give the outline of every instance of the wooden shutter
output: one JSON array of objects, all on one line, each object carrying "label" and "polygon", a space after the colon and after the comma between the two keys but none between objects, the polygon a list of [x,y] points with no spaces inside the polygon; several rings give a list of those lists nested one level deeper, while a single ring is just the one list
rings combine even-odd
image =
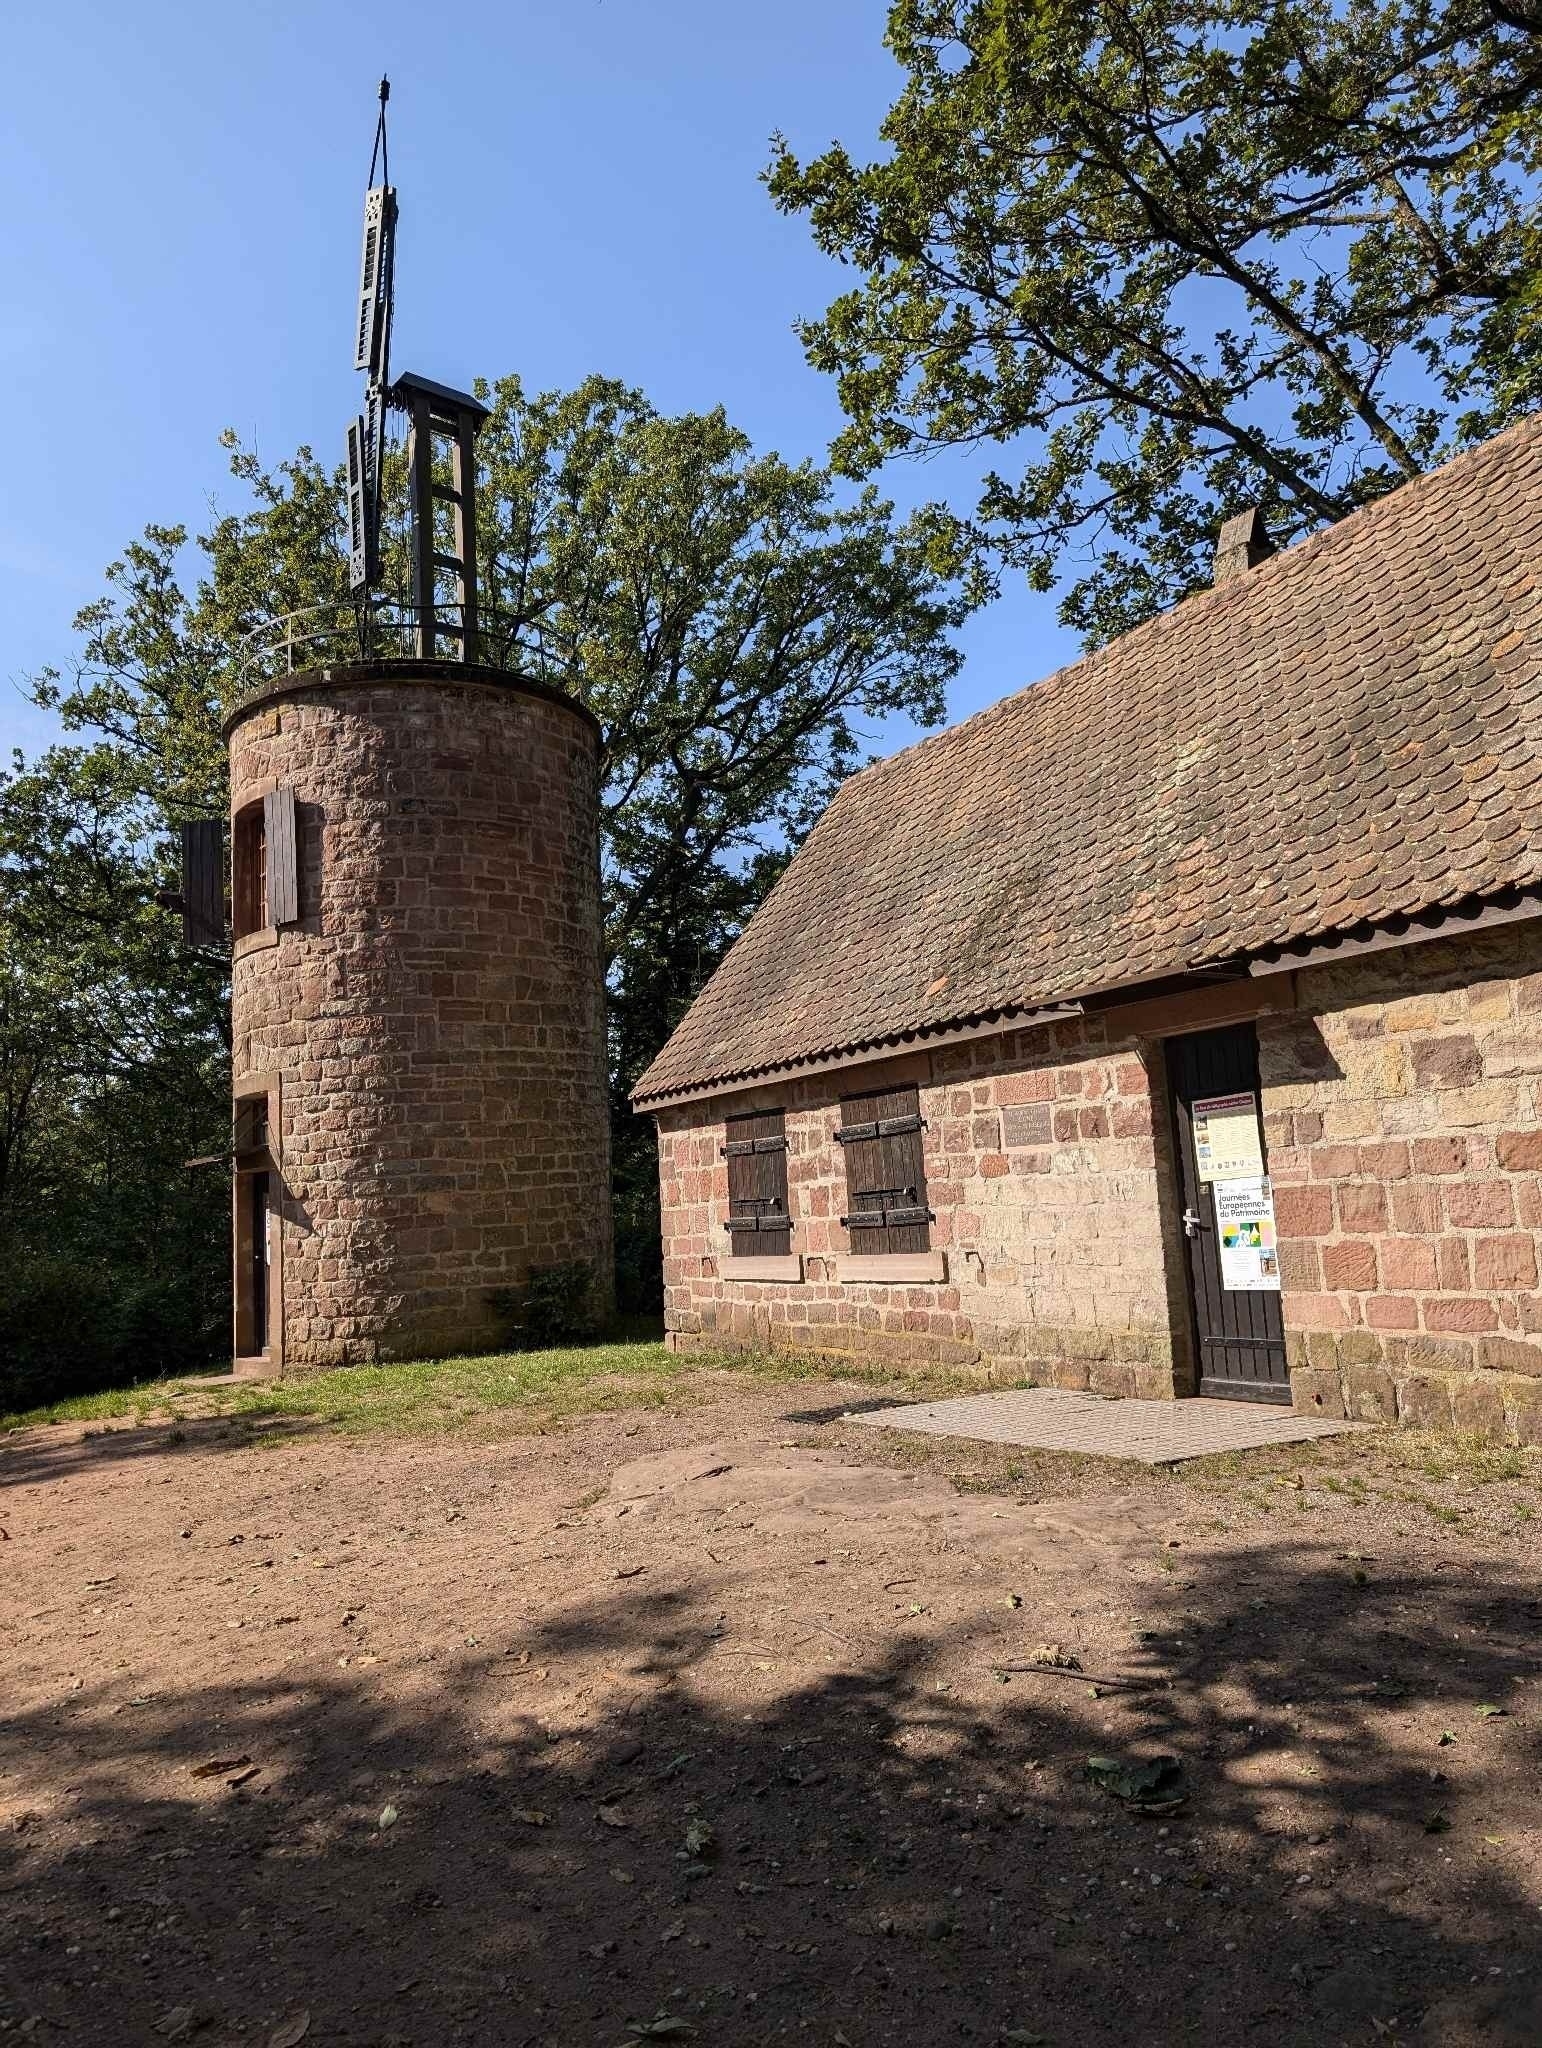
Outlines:
[{"label": "wooden shutter", "polygon": [[848,1212],[842,1219],[854,1256],[929,1250],[929,1225],[918,1090],[912,1087],[842,1099],[842,1126],[837,1135],[845,1157]]},{"label": "wooden shutter", "polygon": [[223,946],[225,941],[223,825],[217,818],[184,822],[181,828],[183,940],[193,946]]},{"label": "wooden shutter", "polygon": [[787,1255],[791,1250],[791,1228],[788,1201],[787,1152],[784,1111],[772,1110],[727,1119],[724,1152],[728,1162],[729,1214],[726,1225],[731,1253],[737,1256]]},{"label": "wooden shutter", "polygon": [[292,787],[282,786],[267,793],[264,802],[267,872],[267,919],[273,927],[298,921],[298,870],[295,801]]}]

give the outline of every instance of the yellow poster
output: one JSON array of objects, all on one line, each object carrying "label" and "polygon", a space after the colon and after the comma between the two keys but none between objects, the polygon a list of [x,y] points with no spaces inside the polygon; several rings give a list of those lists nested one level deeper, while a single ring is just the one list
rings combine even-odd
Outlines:
[{"label": "yellow poster", "polygon": [[1191,1109],[1199,1178],[1202,1183],[1261,1177],[1264,1167],[1257,1098],[1251,1091],[1194,1101]]}]

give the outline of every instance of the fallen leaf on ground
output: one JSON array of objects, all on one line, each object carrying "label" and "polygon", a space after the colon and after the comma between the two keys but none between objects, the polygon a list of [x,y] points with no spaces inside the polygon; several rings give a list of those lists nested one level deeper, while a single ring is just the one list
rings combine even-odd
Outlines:
[{"label": "fallen leaf on ground", "polygon": [[399,1811],[394,1805],[388,1804],[381,1810],[377,1824],[380,1830],[388,1829],[395,1825],[399,1817]]},{"label": "fallen leaf on ground", "polygon": [[514,1818],[532,1827],[543,1828],[551,1824],[551,1816],[540,1809],[514,1809]]},{"label": "fallen leaf on ground", "polygon": [[1437,1746],[1449,1746],[1455,1743],[1457,1739],[1453,1731],[1445,1730],[1439,1736]]},{"label": "fallen leaf on ground", "polygon": [[704,1858],[709,1856],[716,1850],[717,1840],[714,1828],[706,1820],[698,1819],[691,1821],[686,1830],[684,1840],[687,1851],[694,1857]]},{"label": "fallen leaf on ground", "polygon": [[1149,1759],[1120,1759],[1090,1756],[1085,1766],[1085,1774],[1095,1784],[1132,1809],[1152,1813],[1169,1812],[1181,1805],[1187,1797],[1181,1762],[1176,1757],[1162,1755]]},{"label": "fallen leaf on ground", "polygon": [[243,1754],[232,1757],[211,1759],[201,1764],[191,1767],[190,1774],[196,1778],[205,1778],[225,1775],[243,1769],[251,1763],[249,1755]]},{"label": "fallen leaf on ground", "polygon": [[1475,1710],[1478,1717],[1487,1719],[1508,1717],[1508,1710],[1498,1705],[1490,1703],[1484,1703],[1477,1706]]},{"label": "fallen leaf on ground", "polygon": [[597,1810],[596,1817],[601,1824],[613,1829],[624,1829],[630,1825],[629,1819],[619,1807],[612,1806],[600,1806]]},{"label": "fallen leaf on ground", "polygon": [[310,2028],[310,2013],[306,2010],[295,2014],[278,2025],[268,2038],[266,2048],[293,2048],[306,2037]]},{"label": "fallen leaf on ground", "polygon": [[1072,1671],[1080,1671],[1084,1668],[1079,1658],[1059,1644],[1041,1644],[1031,1652],[1030,1661],[1034,1664],[1050,1668]]},{"label": "fallen leaf on ground", "polygon": [[645,1565],[640,1564],[632,1566],[616,1568],[615,1577],[619,1579],[628,1579],[642,1574],[646,1569]]}]

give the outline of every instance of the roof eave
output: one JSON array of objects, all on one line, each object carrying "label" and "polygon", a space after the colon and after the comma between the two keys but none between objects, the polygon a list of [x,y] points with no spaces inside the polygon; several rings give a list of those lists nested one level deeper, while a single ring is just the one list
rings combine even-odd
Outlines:
[{"label": "roof eave", "polygon": [[895,1057],[902,1052],[1037,1027],[1081,1016],[1092,1006],[1102,1008],[1172,988],[1202,986],[1268,976],[1542,917],[1542,890],[1516,886],[1482,896],[1472,895],[1375,921],[1363,920],[1340,929],[1293,935],[1241,954],[1234,953],[1121,983],[1091,985],[1060,1000],[1028,1005],[1012,1005],[776,1060],[755,1068],[723,1072],[664,1089],[634,1090],[630,1098],[635,1113],[645,1114],[746,1089],[786,1077],[801,1077]]}]

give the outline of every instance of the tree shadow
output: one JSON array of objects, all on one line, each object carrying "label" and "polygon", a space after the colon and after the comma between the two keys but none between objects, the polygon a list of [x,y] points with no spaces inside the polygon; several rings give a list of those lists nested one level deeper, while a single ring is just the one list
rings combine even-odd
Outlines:
[{"label": "tree shadow", "polygon": [[891,1409],[910,1407],[927,1398],[919,1393],[895,1396],[878,1396],[852,1400],[817,1409],[787,1411],[780,1419],[788,1423],[806,1425],[822,1425],[838,1423],[854,1416]]},{"label": "tree shadow", "polygon": [[[318,2042],[613,2045],[631,2022],[675,2015],[709,2044],[1041,2041],[1062,2048],[1266,2040],[1275,2048],[1383,2041],[1500,2048],[1538,2039],[1535,1963],[1521,1931],[1536,1921],[1513,1855],[1484,1847],[1484,1833],[1514,1835],[1539,1758],[1528,1723],[1475,1717],[1535,1672],[1533,1583],[1495,1567],[1480,1582],[1439,1568],[1366,1574],[1320,1545],[1281,1543],[1220,1551],[1149,1592],[1117,1697],[1066,1671],[992,1673],[995,1638],[916,1625],[870,1652],[817,1621],[793,1643],[765,1643],[755,1613],[725,1613],[723,1586],[657,1577],[521,1621],[517,1581],[467,1595],[478,1633],[455,1657],[398,1655],[388,1668],[315,1659],[287,1674],[128,1701],[106,1685],[10,1718],[0,1730],[0,1782],[14,1822],[0,1837],[0,2019],[86,2042],[248,2041],[304,2007]],[[1085,1757],[1109,1746],[1182,1759],[1191,1796],[1177,1813],[1142,1818],[1086,1781]],[[1461,1740],[1441,1751],[1413,1747],[1404,1723],[1437,1702]]]},{"label": "tree shadow", "polygon": [[98,1423],[42,1425],[0,1439],[0,1495],[8,1488],[70,1479],[172,1453],[191,1455],[217,1454],[312,1435],[327,1428],[325,1416],[234,1414],[172,1417],[150,1423],[116,1418]]}]

